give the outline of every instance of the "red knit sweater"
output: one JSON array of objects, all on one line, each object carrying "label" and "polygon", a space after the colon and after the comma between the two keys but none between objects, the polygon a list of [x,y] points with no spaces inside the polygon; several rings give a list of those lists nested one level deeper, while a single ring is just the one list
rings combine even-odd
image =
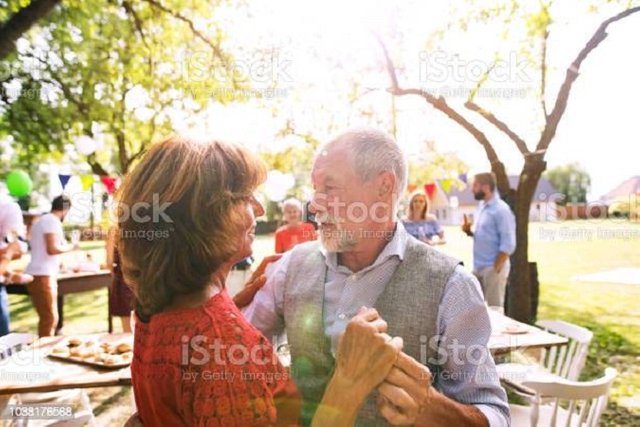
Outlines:
[{"label": "red knit sweater", "polygon": [[299,394],[286,369],[281,366],[273,352],[270,342],[246,321],[226,292],[222,291],[214,296],[202,307],[156,314],[146,324],[138,319],[135,330],[134,359],[131,366],[133,387],[139,416],[145,426],[225,426],[294,425],[298,423],[300,404]]}]

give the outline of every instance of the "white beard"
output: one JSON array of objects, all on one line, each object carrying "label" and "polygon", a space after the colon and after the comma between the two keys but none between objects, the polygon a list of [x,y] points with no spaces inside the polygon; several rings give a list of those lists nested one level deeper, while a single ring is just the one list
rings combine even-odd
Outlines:
[{"label": "white beard", "polygon": [[335,229],[329,232],[324,232],[321,228],[320,233],[320,241],[324,248],[329,252],[346,252],[354,248],[357,242],[353,235],[340,227],[337,223]]}]

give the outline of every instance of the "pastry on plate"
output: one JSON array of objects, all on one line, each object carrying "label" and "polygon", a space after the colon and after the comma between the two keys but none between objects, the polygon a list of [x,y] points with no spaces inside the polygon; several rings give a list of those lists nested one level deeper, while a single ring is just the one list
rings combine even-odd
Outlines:
[{"label": "pastry on plate", "polygon": [[78,337],[70,337],[68,340],[68,344],[71,346],[78,346],[82,344],[82,339]]},{"label": "pastry on plate", "polygon": [[116,349],[118,353],[124,353],[132,351],[132,345],[128,342],[122,342],[117,345]]},{"label": "pastry on plate", "polygon": [[63,357],[69,357],[70,355],[69,348],[65,346],[56,346],[58,347],[54,347],[51,351],[51,354],[56,356]]},{"label": "pastry on plate", "polygon": [[110,365],[114,365],[122,363],[123,361],[121,357],[117,355],[110,355],[110,356],[104,359],[103,363],[108,366]]}]

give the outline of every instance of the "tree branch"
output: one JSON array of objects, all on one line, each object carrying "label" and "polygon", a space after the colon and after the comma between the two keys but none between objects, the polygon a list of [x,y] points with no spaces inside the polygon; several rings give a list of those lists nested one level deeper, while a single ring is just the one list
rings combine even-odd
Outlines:
[{"label": "tree branch", "polygon": [[476,98],[475,97],[479,92],[482,86],[488,79],[491,73],[495,67],[497,63],[497,60],[494,60],[492,64],[488,67],[486,72],[481,77],[477,82],[473,89],[471,90],[469,94],[468,101],[472,102]]},{"label": "tree branch", "polygon": [[212,42],[200,31],[196,28],[194,22],[178,12],[171,9],[165,6],[156,0],[142,0],[163,12],[172,16],[176,19],[185,23],[196,37],[202,41],[211,48],[215,55],[215,56],[219,58],[225,66],[228,66],[229,60],[218,44]]},{"label": "tree branch", "polygon": [[[62,91],[66,99],[77,107],[80,112],[87,118],[89,115],[89,106],[81,100],[75,97],[69,87],[63,83],[63,80],[56,71],[53,70],[47,61],[37,56],[30,53],[27,53],[23,56],[34,59],[41,63],[52,79],[44,78],[39,79],[40,81],[55,85],[57,85]],[[65,67],[69,65],[65,63]]]},{"label": "tree branch", "polygon": [[471,134],[482,146],[491,165],[491,169],[496,175],[499,192],[507,198],[511,192],[504,164],[499,159],[495,150],[488,139],[485,134],[476,127],[447,103],[445,98],[441,96],[436,97],[425,90],[414,88],[404,89],[399,86],[396,69],[385,45],[381,38],[376,37],[382,49],[385,59],[386,68],[391,82],[391,87],[387,90],[395,96],[414,95],[422,97],[425,101],[457,123]]},{"label": "tree branch", "polygon": [[530,153],[525,141],[513,131],[509,127],[507,124],[500,120],[492,113],[482,108],[472,101],[468,101],[464,104],[466,108],[479,114],[514,141],[521,154],[526,155]]},{"label": "tree branch", "polygon": [[139,150],[134,154],[130,157],[130,163],[132,163],[146,152],[147,144],[143,144]]},{"label": "tree branch", "polygon": [[443,96],[436,97],[425,90],[414,88],[404,89],[399,86],[395,67],[390,57],[387,49],[384,43],[378,39],[383,51],[385,57],[386,67],[391,83],[391,87],[387,90],[395,96],[416,95],[421,97],[438,110],[442,112],[457,123],[474,136],[474,137],[484,148],[490,162],[495,162],[499,160],[495,151],[484,134],[470,122],[449,105]]},{"label": "tree branch", "polygon": [[142,41],[146,48],[150,51],[150,47],[147,42],[146,37],[143,30],[143,25],[142,21],[136,12],[133,6],[130,1],[125,0],[121,3],[126,12],[132,17],[135,30],[138,32]]},{"label": "tree branch", "polygon": [[541,87],[540,89],[541,105],[545,119],[545,123],[547,121],[548,117],[546,102],[546,83],[547,61],[546,62],[547,54],[547,45],[549,34],[549,30],[545,28],[545,31],[542,42],[541,63]]},{"label": "tree branch", "polygon": [[92,171],[95,175],[104,176],[108,176],[109,174],[104,168],[95,158],[95,154],[90,154],[92,155],[87,156],[87,162],[89,165]]},{"label": "tree branch", "polygon": [[39,20],[48,14],[61,0],[32,0],[29,5],[21,9],[6,21],[0,25],[0,60],[4,58],[15,50],[15,42]]},{"label": "tree branch", "polygon": [[553,110],[547,118],[547,122],[537,145],[536,151],[546,150],[555,135],[559,123],[566,109],[568,98],[573,84],[578,77],[581,64],[592,51],[608,36],[607,31],[608,26],[612,23],[620,20],[640,11],[640,7],[635,7],[626,10],[604,21],[599,27],[585,46],[579,53],[571,65],[567,68],[565,79],[559,90]]}]

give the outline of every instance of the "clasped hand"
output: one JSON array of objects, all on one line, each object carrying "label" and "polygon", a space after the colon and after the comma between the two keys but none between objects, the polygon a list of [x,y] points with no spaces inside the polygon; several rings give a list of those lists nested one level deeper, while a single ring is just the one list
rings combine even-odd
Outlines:
[{"label": "clasped hand", "polygon": [[387,324],[378,314],[375,309],[362,308],[359,312],[348,324],[345,332],[339,339],[335,376],[343,381],[347,381],[358,400],[363,400],[376,386],[379,392],[377,404],[379,413],[392,425],[414,424],[421,419],[433,391],[431,387],[432,377],[429,369],[401,351],[403,343],[400,337],[393,338],[386,334]]}]

